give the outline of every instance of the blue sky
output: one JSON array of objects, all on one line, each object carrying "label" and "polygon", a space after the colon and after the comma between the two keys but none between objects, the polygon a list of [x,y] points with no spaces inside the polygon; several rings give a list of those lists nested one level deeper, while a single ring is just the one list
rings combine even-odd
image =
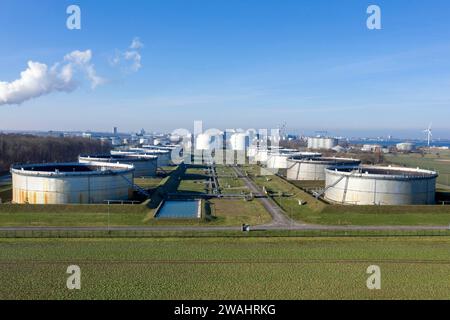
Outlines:
[{"label": "blue sky", "polygon": [[[52,92],[15,104],[0,104],[0,130],[109,130],[116,125],[121,131],[154,130],[192,129],[194,120],[203,120],[205,127],[232,128],[273,128],[286,120],[289,130],[306,133],[324,129],[333,134],[358,134],[410,136],[422,136],[420,131],[433,122],[435,137],[450,137],[450,21],[448,17],[450,2],[445,0],[347,1],[316,0],[312,1],[203,0],[119,1],[45,1],[1,0],[0,5],[0,67],[0,82],[10,82],[19,79],[29,60],[52,66],[63,61],[70,52],[90,50],[92,55],[89,64],[104,81],[94,89],[81,71],[76,78],[77,87],[69,92]],[[366,25],[366,9],[371,4],[380,5],[382,12],[382,30],[367,30]],[[144,44],[139,50],[142,66],[137,70],[131,70],[132,60],[124,60],[122,56],[136,37]],[[71,3],[81,7],[82,30],[66,29],[66,9]],[[122,57],[119,66],[110,62],[117,56]]]}]

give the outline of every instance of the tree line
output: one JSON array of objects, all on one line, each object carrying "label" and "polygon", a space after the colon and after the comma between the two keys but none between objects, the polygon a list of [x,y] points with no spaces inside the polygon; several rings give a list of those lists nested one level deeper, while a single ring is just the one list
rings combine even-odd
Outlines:
[{"label": "tree line", "polygon": [[51,137],[37,136],[26,134],[0,134],[0,172],[8,171],[12,164],[21,163],[65,162],[77,161],[79,154],[93,154],[106,153],[111,150],[111,144],[103,142],[99,140],[79,137]]}]

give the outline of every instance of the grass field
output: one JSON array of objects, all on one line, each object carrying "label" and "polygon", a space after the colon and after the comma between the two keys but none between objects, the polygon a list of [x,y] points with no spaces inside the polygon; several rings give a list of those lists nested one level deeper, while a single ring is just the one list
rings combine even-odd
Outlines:
[{"label": "grass field", "polygon": [[256,200],[248,201],[241,199],[232,200],[228,199],[211,199],[209,201],[212,213],[215,217],[218,224],[228,224],[239,225],[243,223],[254,225],[267,223],[271,221],[271,217],[259,201]]},{"label": "grass field", "polygon": [[9,202],[11,201],[12,197],[12,186],[10,185],[3,185],[1,186],[0,187],[0,198],[2,203]]},{"label": "grass field", "polygon": [[430,154],[426,154],[423,156],[419,154],[391,154],[385,155],[385,160],[389,163],[401,165],[416,168],[414,167],[419,167],[423,169],[427,169],[431,170],[438,171],[439,175],[437,182],[438,184],[446,186],[450,186],[450,153],[445,151],[441,151],[438,156],[436,153]]},{"label": "grass field", "polygon": [[[0,264],[2,272],[2,284],[0,288],[0,299],[262,299],[450,299],[450,293],[450,238],[257,238],[240,239],[218,238],[184,239],[167,238],[163,239],[80,239],[0,240]],[[67,290],[66,285],[66,267],[74,264],[81,268],[81,290]],[[371,265],[378,265],[381,269],[381,290],[368,290],[366,286],[366,268]]]},{"label": "grass field", "polygon": [[[153,218],[154,209],[150,209],[143,205],[129,205],[125,206],[115,205],[111,205],[109,214],[106,205],[102,206],[92,206],[88,205],[84,206],[58,206],[53,209],[46,208],[41,211],[35,210],[25,210],[25,207],[16,206],[18,209],[5,210],[4,206],[0,213],[0,227],[47,226],[75,226],[80,227],[91,226],[95,227],[118,226],[178,226],[185,225],[189,226],[193,225],[216,226],[240,226],[243,222],[247,223],[254,224],[260,221],[264,223],[270,221],[270,217],[263,207],[256,201],[252,201],[221,199],[211,199],[213,206],[213,219],[163,219],[159,220]],[[236,209],[238,204],[239,210]]]},{"label": "grass field", "polygon": [[205,172],[206,167],[202,166],[187,166],[186,170],[180,177],[179,185],[176,191],[184,193],[196,193],[203,194],[207,192],[205,181],[206,182],[209,176]]}]

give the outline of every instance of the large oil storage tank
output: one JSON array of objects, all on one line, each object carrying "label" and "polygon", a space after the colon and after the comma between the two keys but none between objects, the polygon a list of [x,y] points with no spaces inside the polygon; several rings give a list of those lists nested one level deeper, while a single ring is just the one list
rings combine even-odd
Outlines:
[{"label": "large oil storage tank", "polygon": [[288,159],[287,176],[288,180],[320,181],[325,181],[325,169],[331,166],[351,166],[356,167],[360,165],[361,161],[357,159],[346,158],[326,157],[307,157],[301,156],[299,157],[293,157]]},{"label": "large oil storage tank", "polygon": [[93,162],[89,163],[69,163],[16,165],[11,168],[13,187],[13,203],[24,204],[24,203],[35,204],[78,204],[101,203],[107,200],[126,200],[132,197],[133,192],[132,183],[134,175],[134,169],[133,165],[101,162]]},{"label": "large oil storage tank", "polygon": [[258,149],[254,158],[254,161],[265,164],[267,162],[269,153],[270,153],[270,150],[265,148],[258,148]]},{"label": "large oil storage tank", "polygon": [[308,145],[308,149],[317,150],[330,150],[337,146],[339,141],[338,139],[330,137],[308,137],[307,141]]},{"label": "large oil storage tank", "polygon": [[410,152],[414,151],[415,147],[416,147],[414,143],[408,142],[402,142],[404,143],[399,143],[396,145],[396,149],[401,152]]},{"label": "large oil storage tank", "polygon": [[210,150],[211,146],[210,145],[212,140],[210,135],[202,133],[202,134],[197,135],[195,142],[195,149],[198,150],[207,151],[205,150]]},{"label": "large oil storage tank", "polygon": [[128,155],[79,155],[79,163],[99,162],[120,163],[130,164],[133,165],[135,170],[134,175],[136,177],[147,177],[156,176],[157,170],[157,156],[151,155],[147,155],[132,154]]},{"label": "large oil storage tank", "polygon": [[229,141],[231,150],[236,151],[246,151],[246,150],[249,145],[249,137],[244,133],[236,133],[232,134]]},{"label": "large oil storage tank", "polygon": [[[158,167],[161,167],[173,165],[172,161],[171,160],[171,150],[163,149],[157,148],[159,149],[147,148],[137,148],[137,150],[136,150],[138,154],[149,155],[157,156],[157,161]],[[132,150],[134,149],[129,149]]]},{"label": "large oil storage tank", "polygon": [[247,155],[252,161],[255,158],[258,150],[258,147],[255,145],[250,145],[247,150]]},{"label": "large oil storage tank", "polygon": [[436,179],[438,174],[433,171],[400,167],[362,166],[358,168],[348,168],[344,167],[336,168],[330,168],[326,170],[326,187],[324,195],[325,199],[331,202],[344,204],[363,205],[416,205],[435,204]]},{"label": "large oil storage tank", "polygon": [[113,150],[109,153],[112,155],[132,155],[139,156],[144,155],[157,156],[157,166],[160,167],[168,166],[173,164],[171,160],[171,151],[169,150],[158,149],[146,148],[131,148],[127,150]]},{"label": "large oil storage tank", "polygon": [[299,152],[298,150],[288,149],[281,149],[274,152],[269,153],[267,158],[266,167],[270,169],[287,169],[289,165],[288,164],[288,159],[294,157],[297,159],[308,158],[314,158],[321,157],[322,153],[306,152]]}]

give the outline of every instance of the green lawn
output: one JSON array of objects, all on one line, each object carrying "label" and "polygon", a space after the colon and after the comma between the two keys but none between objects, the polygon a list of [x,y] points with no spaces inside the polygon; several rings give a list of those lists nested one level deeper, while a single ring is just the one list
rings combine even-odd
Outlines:
[{"label": "green lawn", "polygon": [[385,155],[385,160],[389,163],[416,168],[417,167],[424,169],[426,169],[438,171],[439,175],[437,182],[443,185],[450,186],[450,154],[447,152],[440,152],[438,157],[436,154],[427,154],[422,157],[420,154],[391,154]]},{"label": "green lawn", "polygon": [[244,223],[252,225],[267,223],[271,221],[271,217],[259,201],[255,199],[251,201],[246,201],[242,199],[231,200],[229,199],[212,199],[208,201],[210,202],[211,212],[215,219],[213,223],[224,225],[240,225]]},{"label": "green lawn", "polygon": [[0,199],[2,199],[2,203],[9,202],[11,201],[12,197],[12,186],[10,185],[2,185],[4,186],[0,186]]},{"label": "green lawn", "polygon": [[240,178],[224,176],[220,176],[218,179],[219,181],[219,185],[222,193],[225,194],[240,194],[241,192],[248,193],[248,189]]},{"label": "green lawn", "polygon": [[153,189],[158,187],[163,179],[162,177],[148,177],[144,178],[136,178],[134,179],[134,183],[142,188],[147,189]]},{"label": "green lawn", "polygon": [[[0,264],[2,272],[2,284],[0,288],[0,299],[227,299],[450,299],[450,293],[450,237],[438,238],[210,238],[112,239],[50,239],[0,240]],[[81,290],[70,290],[66,289],[67,267],[74,264],[81,268]],[[381,290],[368,290],[366,268],[371,265],[378,265],[381,269]]]}]

